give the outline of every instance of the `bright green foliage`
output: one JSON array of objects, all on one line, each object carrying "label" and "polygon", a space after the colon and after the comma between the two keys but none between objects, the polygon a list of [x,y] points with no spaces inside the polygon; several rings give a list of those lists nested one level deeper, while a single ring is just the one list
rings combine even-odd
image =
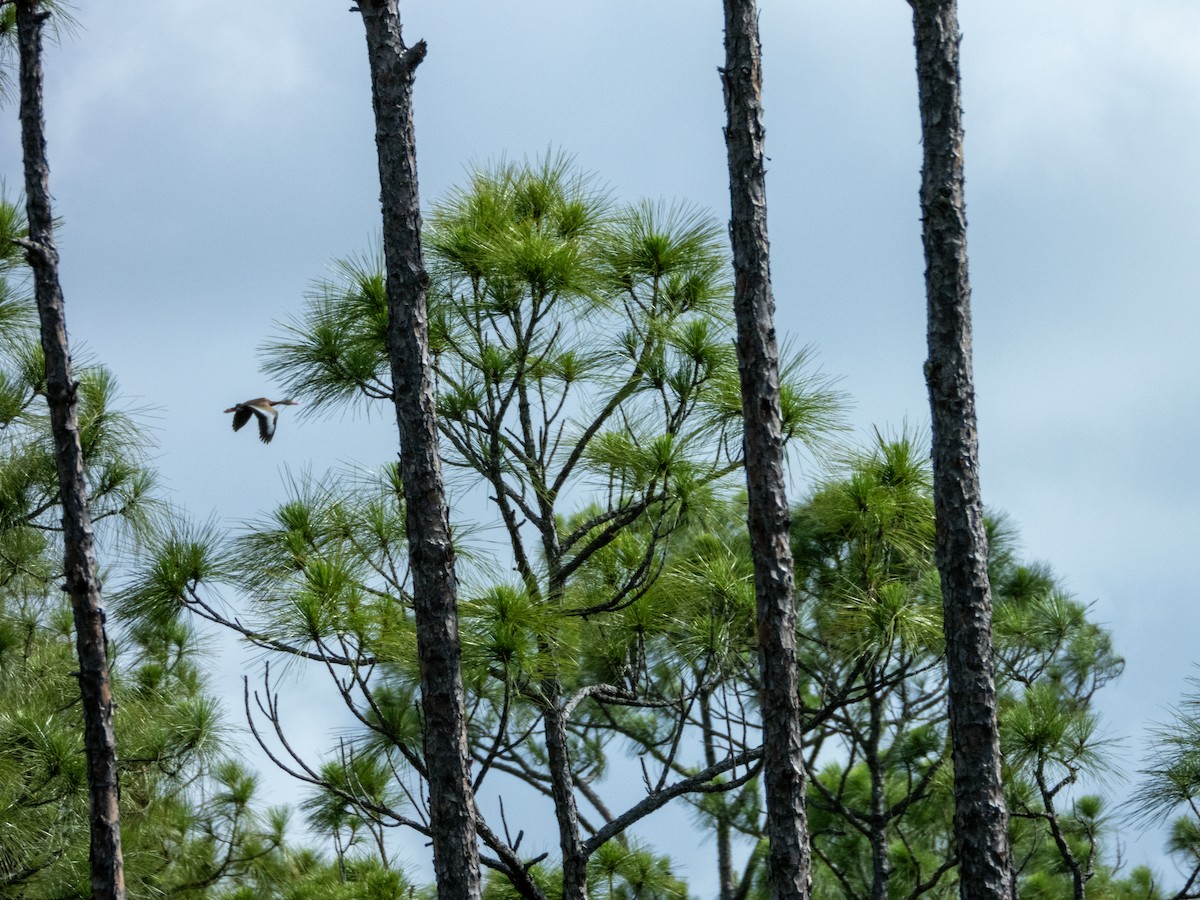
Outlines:
[{"label": "bright green foliage", "polygon": [[[0,896],[25,900],[89,896],[88,795],[71,610],[62,589],[61,513],[35,317],[21,266],[22,253],[12,242],[24,232],[23,218],[13,206],[0,202]],[[118,709],[115,722],[120,767],[122,836],[126,879],[131,896],[201,898],[244,877],[251,867],[282,853],[286,814],[257,805],[255,777],[223,755],[229,733],[200,670],[201,651],[192,625],[169,616],[109,619],[110,667]],[[116,382],[104,368],[79,366],[79,422],[93,522],[111,568],[119,568],[127,538],[146,540],[158,526],[153,473],[144,465],[148,439],[118,404]],[[160,594],[208,575],[203,559],[165,553],[156,575]]]},{"label": "bright green foliage", "polygon": [[[0,895],[26,898],[84,896],[88,881],[88,798],[78,689],[70,608],[58,587],[62,559],[52,526],[58,511],[53,493],[15,469],[42,453],[44,417],[34,415],[40,396],[34,395],[27,412],[0,433],[0,440],[20,449],[0,462],[5,485],[24,487],[5,495],[7,515],[0,527]],[[282,842],[283,816],[253,809],[254,778],[220,756],[226,732],[214,699],[207,693],[197,664],[199,653],[194,632],[184,623],[162,627],[140,626],[121,633],[111,652],[114,692],[120,703],[116,724],[120,763],[123,839],[127,882],[136,896],[167,889],[182,897],[200,897],[210,883],[235,877],[248,858],[271,852]],[[111,456],[130,438],[110,439],[102,430],[121,422],[116,416],[93,424],[105,473],[119,466],[141,484],[150,481],[139,468]],[[101,494],[101,502],[115,503],[117,490]]]},{"label": "bright green foliage", "polygon": [[[565,159],[548,157],[542,162],[481,170],[430,213],[424,242],[433,282],[429,295],[430,336],[446,465],[465,483],[485,487],[504,549],[467,558],[479,568],[460,567],[459,628],[477,786],[499,771],[559,799],[603,778],[620,719],[678,743],[691,711],[728,666],[743,670],[752,656],[743,631],[754,615],[746,572],[730,573],[728,610],[711,606],[694,573],[667,567],[669,548],[726,505],[720,499],[741,467],[741,405],[728,309],[727,259],[718,223],[688,206],[616,204]],[[379,478],[297,480],[287,501],[234,541],[186,527],[158,546],[126,608],[149,621],[173,621],[183,607],[233,627],[263,649],[328,666],[364,731],[345,743],[319,778],[332,791],[309,810],[344,848],[373,833],[370,821],[418,825],[398,797],[420,797],[423,767],[414,636],[405,563],[404,502],[392,467]],[[390,399],[385,284],[378,258],[370,255],[336,264],[333,278],[315,287],[302,314],[267,349],[266,367],[311,409],[336,409]],[[787,433],[801,443],[818,448],[836,419],[840,398],[792,357],[785,368]],[[560,835],[574,836],[578,857],[564,869],[579,873],[589,856],[610,858],[591,812],[573,815],[556,802]],[[671,881],[665,863],[633,854],[621,878],[645,880],[643,894]],[[365,781],[342,776],[362,764],[394,773],[393,795],[371,797]],[[250,612],[233,622],[212,592],[223,583],[236,585],[251,599]],[[680,770],[673,752],[662,758],[662,784],[753,748],[726,746],[706,764]],[[455,531],[461,560],[469,529]]]},{"label": "bright green foliage", "polygon": [[[409,606],[407,559],[402,504],[397,502],[394,466],[377,477],[363,474],[317,481],[306,476],[292,480],[290,495],[270,516],[253,523],[239,539],[227,541],[211,528],[178,526],[150,542],[140,575],[120,603],[125,614],[150,622],[178,622],[184,609],[234,628],[257,646],[281,654],[284,665],[304,659],[339,667],[347,700],[363,695],[356,708],[364,731],[316,768],[315,777],[323,783],[302,805],[310,828],[330,841],[339,867],[362,866],[371,858],[387,869],[388,857],[382,822],[416,824],[407,817],[408,796],[418,796],[422,741],[414,631]],[[222,601],[212,590],[223,582],[241,589],[250,609],[236,620],[226,618]]]},{"label": "bright green foliage", "polygon": [[600,900],[669,900],[686,900],[687,892],[685,884],[673,875],[668,858],[654,854],[649,848],[614,840],[602,845],[589,861],[589,895]]},{"label": "bright green foliage", "polygon": [[931,603],[929,585],[933,530],[930,472],[918,439],[906,434],[891,442],[880,438],[869,452],[849,456],[844,471],[823,483],[793,516],[793,551],[796,556],[797,584],[807,600],[814,633],[846,656],[924,653],[940,649],[940,608]]},{"label": "bright green foliage", "polygon": [[[301,807],[311,831],[331,838],[339,867],[343,869],[356,859],[377,859],[386,869],[389,858],[383,825],[373,811],[400,808],[405,804],[395,784],[393,771],[384,754],[346,753],[339,759],[327,761],[320,770],[323,784],[310,794]],[[361,851],[363,844],[367,845],[365,856]]]},{"label": "bright green foliage", "polygon": [[[22,214],[14,205],[0,201],[0,588],[20,596],[39,595],[59,561],[61,514],[58,504],[59,488],[44,387],[44,366],[35,308],[28,289],[23,250],[14,242],[28,232]],[[144,464],[149,440],[117,402],[117,383],[105,368],[77,362],[75,371],[78,379],[78,419],[92,522],[97,524],[101,539],[144,535],[155,520],[154,475]]]},{"label": "bright green foliage", "polygon": [[[940,596],[932,555],[933,516],[927,455],[918,437],[902,433],[845,458],[793,513],[805,697],[812,723],[806,737],[810,755],[809,821],[815,857],[814,897],[955,895],[958,889],[953,857],[952,796],[947,743]],[[1002,523],[993,523],[993,567],[1005,734],[1015,844],[1023,895],[1070,896],[1073,873],[1052,832],[1056,828],[1081,869],[1090,866],[1089,893],[1114,897],[1137,887],[1134,876],[1121,880],[1106,863],[1112,828],[1098,800],[1069,793],[1076,778],[1102,771],[1103,744],[1097,741],[1091,695],[1121,670],[1108,634],[1088,620],[1086,608],[1065,594],[1045,568],[1020,565]],[[666,565],[648,600],[661,588],[676,599],[670,626],[642,652],[663,662],[653,670],[662,685],[679,683],[681,672],[716,679],[688,713],[689,724],[711,758],[755,744],[752,710],[758,677],[753,657],[753,597],[739,511],[734,507],[676,536]],[[735,790],[696,799],[698,822],[713,833],[722,870],[722,897],[733,897],[751,883],[764,891],[757,855],[738,872],[731,863],[735,843],[759,840],[761,808],[757,784],[752,779]],[[619,732],[659,758],[671,750],[673,735],[669,721],[647,710],[619,717]],[[723,665],[705,670],[705,661],[720,658]]]},{"label": "bright green foliage", "polygon": [[289,851],[263,857],[240,880],[240,886],[213,891],[210,895],[214,900],[410,900],[414,895],[414,886],[404,874],[373,859],[357,858],[333,865],[308,851]]},{"label": "bright green foliage", "polygon": [[[25,294],[19,273],[0,269],[0,392],[0,541],[9,542],[11,556],[0,557],[0,573],[6,566],[18,573],[29,556],[43,553],[42,542],[55,543],[53,535],[61,530],[57,500],[59,489],[44,389],[44,363],[31,301]],[[85,462],[85,476],[94,523],[115,517],[134,536],[144,533],[153,520],[155,507],[152,497],[154,474],[143,464],[149,441],[117,403],[117,385],[111,374],[101,367],[82,365],[75,368],[79,384],[79,427]]]},{"label": "bright green foliage", "polygon": [[1191,690],[1184,696],[1171,721],[1158,727],[1152,734],[1150,756],[1151,764],[1140,772],[1142,778],[1128,804],[1132,819],[1137,824],[1171,821],[1171,830],[1166,849],[1184,872],[1189,873],[1187,897],[1200,894],[1200,679],[1191,679]]},{"label": "bright green foliage", "polygon": [[1040,681],[1053,685],[1073,708],[1086,707],[1095,692],[1121,673],[1124,661],[1114,652],[1111,634],[1087,618],[1087,608],[1064,592],[1048,568],[1041,565],[1020,565],[1012,557],[1010,546],[1013,541],[1004,520],[991,522],[989,541],[995,548],[991,555],[992,580],[997,598],[994,627],[996,634],[997,667],[1004,678],[1013,683],[1027,686]]},{"label": "bright green foliage", "polygon": [[[676,526],[679,514],[738,466],[740,413],[720,228],[694,209],[648,204],[620,208],[562,159],[549,158],[537,165],[504,164],[475,174],[470,184],[433,209],[425,241],[434,284],[430,294],[430,341],[440,388],[438,403],[449,464],[465,469],[494,488],[497,512],[515,544],[518,574],[532,597],[562,596],[569,576],[634,521],[643,525],[639,547],[627,547],[632,571],[614,590],[625,595],[647,582],[656,565],[658,540]],[[384,350],[386,304],[379,260],[362,258],[337,264],[335,280],[317,285],[305,314],[267,349],[267,369],[283,378],[289,390],[321,406],[377,399],[391,394]],[[791,398],[787,428],[804,441],[819,442],[837,410],[837,398],[823,385],[801,375],[793,359],[787,383]],[[561,497],[575,497],[593,494],[592,518],[576,515],[573,527],[554,534]],[[547,572],[536,572],[539,551]]]},{"label": "bright green foliage", "polygon": [[1095,692],[1121,673],[1124,661],[1114,652],[1110,634],[1087,618],[1087,607],[1065,593],[1047,567],[1020,565],[1012,556],[1013,539],[1002,520],[990,524],[992,584],[996,599],[994,626],[1000,692],[1001,743],[1005,756],[1005,780],[1012,820],[1010,826],[1020,882],[1032,895],[1061,896],[1082,891],[1096,896],[1115,876],[1105,864],[1106,844],[1113,843],[1110,822],[1102,813],[1099,798],[1078,795],[1076,786],[1085,777],[1093,780],[1106,774],[1106,742],[1100,738],[1097,717],[1091,705]]},{"label": "bright green foliage", "polygon": [[[589,896],[601,900],[686,900],[688,894],[685,883],[672,874],[668,859],[637,843],[614,840],[600,846],[589,860],[587,885]],[[549,900],[561,897],[561,873],[538,863],[532,868],[531,875]],[[507,880],[492,873],[485,880],[483,900],[516,900],[521,896]]]},{"label": "bright green foliage", "polygon": [[[796,515],[798,572],[811,573],[802,582],[811,592],[811,632],[835,655],[812,665],[816,673],[842,673],[851,661],[861,673],[846,695],[850,702],[809,740],[828,749],[840,743],[850,763],[829,764],[816,773],[811,799],[814,849],[839,889],[868,895],[870,882],[885,877],[890,889],[907,896],[921,885],[935,897],[957,891],[953,868],[932,877],[952,861],[951,798],[945,729],[944,672],[941,656],[940,597],[932,557],[932,511],[921,443],[903,436],[852,462],[849,473],[817,490]],[[1119,884],[1103,855],[1112,831],[1098,799],[1071,793],[1079,778],[1103,775],[1105,753],[1090,702],[1095,692],[1120,673],[1123,663],[1113,650],[1110,634],[1088,619],[1086,607],[1065,593],[1047,568],[1020,564],[1003,519],[989,523],[1002,734],[1014,856],[1022,896],[1069,896],[1076,880],[1096,897]],[[837,683],[817,674],[820,693],[829,694]]]},{"label": "bright green foliage", "polygon": [[814,754],[810,792],[810,822],[816,866],[816,881],[824,895],[850,890],[861,896],[922,891],[937,896],[952,893],[955,881],[946,867],[952,832],[948,815],[949,773],[945,761],[945,686],[941,660],[941,610],[933,559],[933,511],[927,449],[917,435],[903,434],[889,440],[877,433],[874,446],[846,456],[839,470],[818,486],[793,515],[793,543],[798,586],[803,598],[804,668],[809,675],[808,702],[816,710],[834,698],[836,710],[809,740],[813,747],[843,761],[817,766]]},{"label": "bright green foliage", "polygon": [[[194,636],[182,627],[171,634],[133,634],[121,640],[127,651],[114,664],[115,692],[121,699],[121,714],[117,719],[117,739],[121,747],[122,822],[127,880],[132,891],[171,890],[183,897],[202,897],[208,884],[237,875],[247,859],[271,851],[282,841],[282,814],[254,811],[254,779],[234,763],[219,759],[223,730],[213,700],[204,693],[195,664]],[[56,601],[44,596],[39,614],[28,606],[17,610],[5,594],[0,601],[0,629],[23,640],[6,644],[0,664],[0,896],[31,898],[84,895],[88,877],[87,790],[76,682],[69,675],[74,666],[69,613]]]},{"label": "bright green foliage", "polygon": [[[478,171],[428,216],[429,322],[444,459],[456,487],[484,489],[492,516],[486,530],[455,522],[460,565],[459,628],[476,790],[485,791],[507,776],[553,800],[560,840],[585,862],[588,891],[610,897],[684,895],[667,859],[602,829],[617,815],[601,796],[614,753],[631,750],[646,762],[647,798],[687,778],[698,824],[714,834],[723,900],[764,896],[755,607],[741,500],[731,490],[741,462],[741,403],[727,312],[726,260],[718,226],[689,207],[646,204],[620,206],[561,158]],[[843,455],[793,513],[816,898],[956,894],[940,592],[932,554],[934,525],[926,440],[904,432]],[[327,864],[287,850],[268,854],[258,869],[262,896],[279,897],[281,871],[314,896],[392,896],[385,826],[422,827],[423,747],[402,496],[394,465],[376,474],[294,479],[286,501],[235,537],[183,526],[160,538],[124,608],[139,621],[171,627],[185,609],[233,628],[276,659],[327,668],[360,727],[306,775],[320,783],[303,807],[310,825],[331,839],[336,859]],[[1146,873],[1112,871],[1113,827],[1100,800],[1078,793],[1079,780],[1103,769],[1092,697],[1122,669],[1110,638],[1046,568],[1018,561],[1003,520],[990,522],[990,558],[1013,848],[1022,896],[1066,897],[1081,885],[1094,897],[1157,897]],[[336,411],[390,400],[385,285],[377,253],[339,263],[266,353],[266,367],[311,409]],[[800,353],[783,368],[787,436],[819,449],[836,423],[838,396],[802,370]],[[568,860],[532,858],[508,846],[537,889],[549,899],[561,894]],[[515,869],[502,860],[485,882],[488,898],[517,896]],[[224,610],[218,590],[231,584],[249,600],[236,619]],[[1183,824],[1175,841],[1183,854],[1200,844]],[[510,806],[503,829],[530,827]],[[756,849],[736,866],[738,844]],[[268,704],[264,724],[283,727]]]},{"label": "bright green foliage", "polygon": [[[549,900],[562,900],[562,874],[560,869],[550,867],[540,863],[534,863],[528,870],[530,878],[542,895]],[[483,900],[517,900],[523,896],[506,877],[493,870],[484,872]]]}]

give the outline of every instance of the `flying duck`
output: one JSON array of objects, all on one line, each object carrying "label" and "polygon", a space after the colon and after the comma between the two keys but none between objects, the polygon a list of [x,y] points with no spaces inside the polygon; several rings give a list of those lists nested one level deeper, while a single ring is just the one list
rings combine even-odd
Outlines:
[{"label": "flying duck", "polygon": [[296,401],[289,399],[275,401],[265,398],[258,398],[234,405],[223,412],[227,413],[234,413],[232,425],[235,432],[242,428],[250,419],[252,413],[257,418],[260,438],[263,443],[269,443],[275,434],[278,411],[273,407],[289,405],[299,405]]}]

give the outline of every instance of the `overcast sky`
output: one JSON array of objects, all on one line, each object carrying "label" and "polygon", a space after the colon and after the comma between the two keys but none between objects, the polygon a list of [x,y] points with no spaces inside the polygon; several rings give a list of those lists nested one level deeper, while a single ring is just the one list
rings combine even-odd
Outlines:
[{"label": "overcast sky", "polygon": [[[964,0],[961,12],[969,237],[983,481],[986,502],[1014,518],[1028,556],[1047,561],[1113,631],[1127,673],[1099,697],[1108,735],[1123,742],[1122,766],[1132,773],[1145,756],[1144,730],[1166,717],[1193,671],[1197,630],[1196,544],[1200,305],[1200,7],[1194,0]],[[392,419],[299,419],[289,408],[270,447],[230,430],[224,407],[275,390],[259,375],[256,351],[333,258],[363,251],[379,229],[378,186],[363,27],[344,0],[214,4],[211,0],[78,1],[80,30],[47,55],[46,118],[71,338],[113,369],[132,405],[149,408],[160,444],[156,461],[173,501],[199,518],[234,524],[267,509],[284,495],[284,469],[316,471],[394,459],[396,438]],[[918,200],[920,153],[910,9],[903,0],[762,0],[770,223],[779,332],[815,349],[822,369],[853,397],[855,429],[926,424],[924,306]],[[421,194],[428,204],[461,180],[471,163],[564,150],[624,198],[680,198],[728,215],[719,65],[723,57],[721,8],[717,0],[402,0],[406,38],[430,44],[415,90]],[[12,191],[21,181],[15,105],[0,130],[0,175]],[[1157,858],[1157,838],[1128,848],[1130,861]],[[699,859],[688,874],[697,890],[711,883]]]}]

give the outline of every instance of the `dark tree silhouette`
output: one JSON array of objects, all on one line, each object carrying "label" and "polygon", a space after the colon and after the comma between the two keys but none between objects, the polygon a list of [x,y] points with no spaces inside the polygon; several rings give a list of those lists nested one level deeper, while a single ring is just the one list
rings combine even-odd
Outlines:
[{"label": "dark tree silhouette", "polygon": [[92,895],[97,900],[121,900],[126,896],[120,832],[118,771],[113,723],[114,705],[109,672],[100,581],[94,554],[92,524],[88,506],[77,411],[77,387],[70,359],[51,208],[43,106],[42,31],[49,12],[36,0],[16,0],[16,15],[19,49],[20,114],[27,206],[28,238],[22,240],[34,278],[46,372],[45,391],[50,412],[63,514],[65,589],[71,599],[76,634],[90,802],[90,864]]},{"label": "dark tree silhouette", "polygon": [[810,890],[810,854],[808,842],[796,656],[795,595],[786,493],[779,388],[779,365],[769,264],[761,91],[762,65],[755,0],[725,0],[725,64],[722,74],[727,115],[726,136],[731,192],[731,234],[734,263],[737,348],[745,423],[744,447],[749,506],[748,523],[756,589],[757,621],[762,676],[763,770],[767,808],[768,872],[772,900],[808,897]]},{"label": "dark tree silhouette", "polygon": [[963,144],[956,0],[912,0],[924,155],[921,192],[928,318],[928,357],[925,368],[932,412],[936,555],[943,598],[955,784],[955,826],[962,896],[965,900],[1011,898],[1013,881],[1007,836],[1008,817],[1003,794],[992,637],[992,598],[988,570],[988,549],[978,471],[978,442],[972,369],[970,304],[963,169]]},{"label": "dark tree silhouette", "polygon": [[425,730],[425,754],[429,775],[430,823],[439,898],[463,900],[480,896],[479,859],[467,744],[457,616],[457,586],[439,449],[428,341],[427,284],[420,239],[421,226],[412,107],[414,72],[426,54],[426,44],[404,45],[397,0],[359,0],[358,5],[365,26],[370,63],[383,215],[383,246],[387,277],[388,315],[387,346],[394,388],[393,395],[401,445],[400,468],[405,500]]}]

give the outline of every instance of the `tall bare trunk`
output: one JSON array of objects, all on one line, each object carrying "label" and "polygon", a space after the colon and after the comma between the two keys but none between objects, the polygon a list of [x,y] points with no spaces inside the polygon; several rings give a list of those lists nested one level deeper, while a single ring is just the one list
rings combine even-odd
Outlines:
[{"label": "tall bare trunk", "polygon": [[789,539],[789,512],[785,489],[778,356],[769,266],[761,91],[761,54],[755,0],[725,0],[725,65],[722,74],[727,115],[726,138],[731,188],[731,235],[734,261],[737,346],[745,423],[744,451],[749,503],[748,523],[756,586],[757,621],[763,689],[762,708],[764,748],[763,767],[767,808],[768,872],[772,900],[807,898],[810,892],[810,852],[808,842],[796,658],[794,577]]},{"label": "tall bare trunk", "polygon": [[114,705],[108,666],[101,589],[97,572],[77,416],[77,390],[70,359],[51,210],[43,110],[42,25],[50,13],[40,8],[39,0],[17,0],[16,9],[20,59],[20,110],[29,232],[27,255],[33,273],[46,369],[46,394],[50,412],[63,512],[65,587],[71,598],[76,634],[90,802],[90,870],[93,899],[124,900],[125,888],[120,829],[118,772],[113,721]]},{"label": "tall bare trunk", "polygon": [[1013,882],[1007,837],[1007,814],[1002,789],[992,637],[992,603],[988,569],[988,551],[978,473],[978,442],[972,369],[970,303],[963,176],[963,135],[960,98],[959,35],[955,0],[912,0],[924,154],[921,195],[926,272],[929,356],[925,368],[932,412],[936,555],[942,585],[949,684],[949,708],[955,776],[955,823],[961,896],[967,900],[1010,900]]},{"label": "tall bare trunk", "polygon": [[387,340],[401,448],[400,467],[405,499],[425,728],[425,753],[429,776],[430,820],[438,893],[441,900],[471,900],[480,896],[479,856],[469,764],[457,618],[457,585],[435,417],[434,394],[428,346],[427,283],[420,239],[421,228],[412,106],[414,72],[427,53],[424,41],[410,48],[403,44],[397,0],[358,0],[365,27],[371,73],[379,165],[389,317]]}]

